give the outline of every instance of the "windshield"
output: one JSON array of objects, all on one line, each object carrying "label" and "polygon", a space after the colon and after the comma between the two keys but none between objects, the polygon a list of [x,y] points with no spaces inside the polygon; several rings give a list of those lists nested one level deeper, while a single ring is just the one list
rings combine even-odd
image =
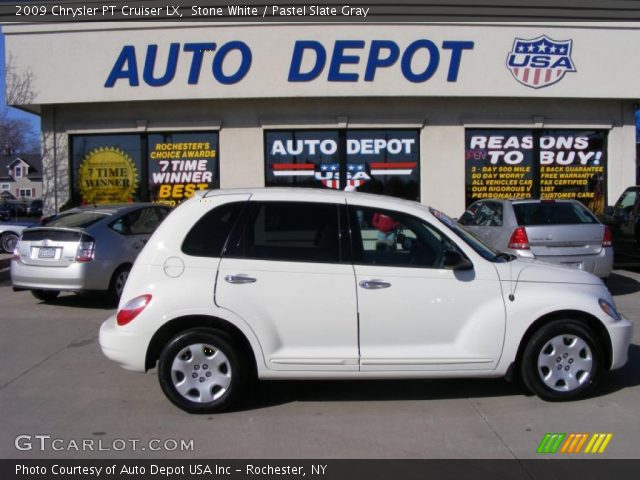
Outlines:
[{"label": "windshield", "polygon": [[102,219],[106,218],[109,214],[93,211],[77,211],[73,212],[63,213],[43,222],[47,227],[79,228],[86,228]]},{"label": "windshield", "polygon": [[444,213],[433,208],[429,208],[429,211],[439,220],[475,251],[484,258],[489,261],[503,263],[511,260],[515,258],[510,255],[506,255],[486,244],[472,234],[457,222],[452,219]]}]

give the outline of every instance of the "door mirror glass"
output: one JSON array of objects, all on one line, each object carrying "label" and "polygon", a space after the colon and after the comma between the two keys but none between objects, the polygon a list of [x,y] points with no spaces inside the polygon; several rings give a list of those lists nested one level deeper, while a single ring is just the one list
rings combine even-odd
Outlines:
[{"label": "door mirror glass", "polygon": [[448,250],[443,253],[444,257],[443,262],[443,267],[447,269],[456,270],[473,270],[473,265],[470,260],[458,251]]}]

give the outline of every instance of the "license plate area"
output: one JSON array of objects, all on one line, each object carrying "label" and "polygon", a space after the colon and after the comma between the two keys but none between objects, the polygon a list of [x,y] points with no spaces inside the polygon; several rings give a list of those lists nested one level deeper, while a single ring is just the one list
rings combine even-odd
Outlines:
[{"label": "license plate area", "polygon": [[55,247],[40,247],[38,253],[38,258],[43,259],[52,259],[56,258],[57,248]]}]

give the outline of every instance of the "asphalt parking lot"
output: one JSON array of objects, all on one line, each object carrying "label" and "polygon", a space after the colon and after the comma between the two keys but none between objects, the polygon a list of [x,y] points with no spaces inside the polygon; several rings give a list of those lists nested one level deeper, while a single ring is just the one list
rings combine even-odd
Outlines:
[{"label": "asphalt parking lot", "polygon": [[[536,458],[536,448],[546,432],[613,433],[612,440],[600,458],[640,458],[640,331],[637,327],[627,366],[606,376],[596,397],[572,403],[549,403],[523,393],[521,387],[498,380],[368,381],[357,382],[261,382],[253,390],[252,398],[236,411],[215,415],[189,415],[172,406],[162,394],[155,375],[126,372],[102,356],[97,340],[100,323],[113,312],[100,298],[63,295],[53,304],[40,303],[27,292],[13,292],[5,269],[0,269],[0,436],[0,458],[20,459],[37,458],[255,458]],[[617,269],[608,283],[620,310],[631,319],[640,319],[640,274]],[[93,450],[73,447],[85,441],[93,442]],[[186,450],[180,450],[180,441],[185,439]]]}]

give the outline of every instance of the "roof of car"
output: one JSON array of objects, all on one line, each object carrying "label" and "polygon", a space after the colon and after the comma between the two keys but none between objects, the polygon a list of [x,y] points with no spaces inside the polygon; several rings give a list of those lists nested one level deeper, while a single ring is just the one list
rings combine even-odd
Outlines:
[{"label": "roof of car", "polygon": [[260,193],[261,197],[268,196],[281,197],[283,193],[289,193],[297,195],[303,194],[312,198],[320,197],[329,199],[333,198],[337,201],[345,198],[358,199],[369,198],[378,200],[383,199],[392,203],[413,204],[420,203],[395,197],[354,191],[349,191],[328,189],[293,187],[258,187],[256,188],[219,189],[199,191],[195,193],[197,197],[208,198],[220,195],[239,194],[253,194]]},{"label": "roof of car", "polygon": [[94,212],[108,214],[113,214],[124,210],[152,206],[163,206],[149,202],[140,202],[138,203],[103,204],[89,205],[85,205],[67,210],[59,213],[79,212],[77,211],[88,212]]}]

